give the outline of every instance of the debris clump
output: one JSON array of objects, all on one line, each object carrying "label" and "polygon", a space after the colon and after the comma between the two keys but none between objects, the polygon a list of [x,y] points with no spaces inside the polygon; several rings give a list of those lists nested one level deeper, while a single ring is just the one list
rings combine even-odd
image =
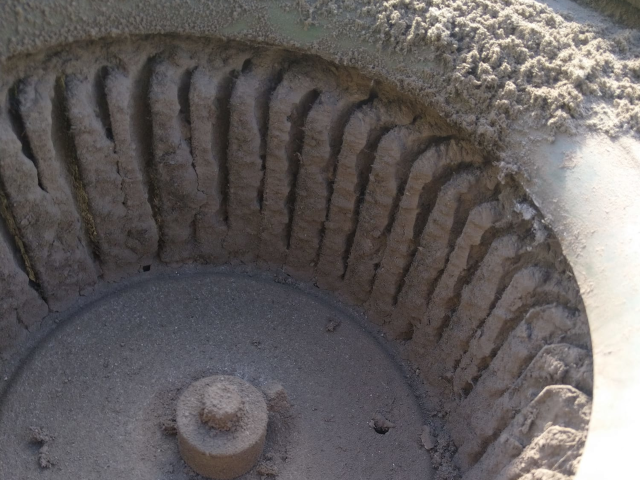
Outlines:
[{"label": "debris clump", "polygon": [[331,333],[335,332],[340,325],[341,325],[341,321],[337,320],[334,318],[329,318],[326,327],[326,332]]},{"label": "debris clump", "polygon": [[50,469],[55,465],[55,461],[52,458],[50,452],[49,443],[54,440],[54,436],[50,434],[45,430],[39,427],[32,426],[30,429],[30,437],[29,442],[32,444],[39,445],[39,448],[37,457],[38,463],[41,469]]},{"label": "debris clump", "polygon": [[[574,22],[570,15],[557,13],[544,3],[518,0],[497,0],[489,2],[482,0],[429,0],[345,1],[341,8],[332,8],[336,2],[320,1],[314,6],[313,16],[335,20],[346,11],[356,11],[358,30],[340,32],[377,44],[379,50],[390,49],[402,54],[412,53],[431,66],[423,72],[428,78],[403,79],[428,84],[438,108],[449,110],[455,123],[478,134],[487,144],[506,135],[513,119],[524,119],[533,127],[549,127],[552,132],[574,133],[581,123],[612,136],[628,133],[640,134],[640,33],[606,23]],[[432,71],[442,70],[442,75],[433,75]],[[408,70],[403,78],[414,74]]]}]

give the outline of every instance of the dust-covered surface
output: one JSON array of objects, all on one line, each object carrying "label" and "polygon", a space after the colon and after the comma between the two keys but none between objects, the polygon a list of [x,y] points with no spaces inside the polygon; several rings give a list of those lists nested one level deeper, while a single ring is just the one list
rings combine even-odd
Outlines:
[{"label": "dust-covered surface", "polygon": [[[523,0],[463,1],[391,0],[387,1],[319,0],[192,2],[175,10],[173,2],[157,1],[142,5],[138,2],[106,1],[99,4],[58,2],[40,4],[13,2],[4,6],[0,17],[6,41],[1,51],[3,58],[21,51],[35,51],[42,47],[76,40],[119,36],[125,33],[174,33],[221,36],[297,47],[361,69],[378,78],[388,79],[437,109],[447,120],[463,128],[486,148],[499,149],[515,130],[543,129],[548,134],[586,130],[600,131],[610,135],[638,134],[640,127],[640,62],[638,32],[615,23],[603,16],[589,15],[588,21],[563,7]],[[630,15],[637,11],[630,4],[618,2],[615,10],[628,9]]]},{"label": "dust-covered surface", "polygon": [[[3,216],[8,229],[7,246],[21,272],[20,295],[41,295],[53,310],[88,294],[97,280],[80,267],[87,265],[103,280],[112,280],[170,264],[247,263],[274,270],[277,282],[288,284],[292,277],[309,281],[362,308],[385,335],[398,341],[427,386],[433,415],[426,423],[439,439],[431,454],[437,477],[451,479],[498,453],[504,469],[524,452],[498,446],[499,437],[547,387],[565,384],[591,398],[591,345],[580,292],[556,238],[513,175],[514,170],[483,152],[431,108],[416,103],[387,84],[314,56],[288,50],[188,37],[153,36],[109,42],[78,43],[60,52],[13,59],[11,76],[2,79],[7,100],[0,111],[0,129],[7,155],[0,157],[0,173],[7,201]],[[521,446],[535,449],[539,438],[551,427],[572,428],[576,433],[566,452],[578,460],[584,441],[585,425],[562,425],[561,415],[532,436],[522,437]],[[387,412],[378,411],[366,423],[387,436],[397,425]],[[340,319],[324,318],[321,327],[328,336],[341,334]],[[162,418],[164,432],[172,432],[171,417]]]},{"label": "dust-covered surface", "polygon": [[[423,423],[430,418],[425,403],[408,384],[414,375],[394,361],[390,351],[364,328],[364,322],[335,303],[294,287],[272,281],[272,277],[209,273],[191,274],[183,271],[141,282],[115,292],[78,311],[42,343],[9,386],[0,407],[0,477],[5,478],[36,478],[41,468],[47,468],[47,478],[137,479],[199,479],[180,459],[172,423],[179,394],[195,380],[215,374],[237,375],[259,388],[277,380],[286,388],[291,408],[270,413],[266,448],[259,464],[242,479],[277,477],[281,479],[432,479],[429,454],[420,441]],[[377,433],[368,423],[381,414],[394,425],[384,434]],[[326,329],[327,318],[340,319],[340,327],[330,333]],[[53,461],[43,466],[42,446]]]},{"label": "dust-covered surface", "polygon": [[[437,102],[444,108],[456,108],[450,119],[470,131],[476,131],[481,139],[492,140],[503,137],[511,121],[522,118],[531,127],[547,126],[553,131],[574,132],[581,124],[614,135],[640,131],[640,35],[637,31],[615,28],[605,23],[585,24],[572,20],[571,14],[559,15],[546,5],[528,1],[447,1],[391,0],[383,2],[350,2],[318,1],[307,12],[308,18],[340,17],[345,10],[354,12],[361,36],[379,49],[389,48],[401,54],[413,51],[424,63],[436,62],[444,75],[439,79],[426,75],[424,85],[437,92]],[[345,35],[354,36],[353,30],[344,30]]]},{"label": "dust-covered surface", "polygon": [[640,25],[640,0],[542,0],[546,3],[553,7],[558,4],[570,8],[574,8],[574,5],[590,10],[595,10],[613,20],[631,28],[638,28]]}]

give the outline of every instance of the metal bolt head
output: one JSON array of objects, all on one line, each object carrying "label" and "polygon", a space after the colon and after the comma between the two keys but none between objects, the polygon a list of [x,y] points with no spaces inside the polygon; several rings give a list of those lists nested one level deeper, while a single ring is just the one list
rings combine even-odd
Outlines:
[{"label": "metal bolt head", "polygon": [[176,420],[178,443],[180,453],[185,462],[201,476],[217,480],[232,480],[246,473],[258,462],[265,443],[268,420],[267,404],[263,393],[252,385],[237,377],[231,376],[217,375],[204,378],[193,383],[181,394],[176,407]]}]

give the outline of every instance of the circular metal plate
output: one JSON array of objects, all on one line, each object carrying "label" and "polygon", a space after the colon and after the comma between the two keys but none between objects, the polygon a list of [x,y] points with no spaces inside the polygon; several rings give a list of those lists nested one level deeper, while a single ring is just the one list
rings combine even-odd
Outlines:
[{"label": "circular metal plate", "polygon": [[[257,468],[278,473],[278,479],[430,479],[429,454],[419,442],[424,420],[417,400],[399,368],[379,342],[342,309],[291,286],[254,278],[222,274],[194,274],[152,279],[100,299],[72,316],[41,344],[11,384],[0,406],[0,478],[38,478],[38,445],[29,444],[30,427],[39,427],[55,438],[46,444],[51,465],[46,472],[46,479],[90,478],[94,479],[175,480],[195,477],[179,456],[176,437],[164,434],[161,425],[173,417],[178,395],[195,380],[215,374],[235,375],[259,387],[275,380],[283,384],[292,407],[284,414],[271,414],[263,458]],[[383,436],[370,426],[372,419],[385,418],[392,426]],[[251,471],[245,478],[257,478]]]}]

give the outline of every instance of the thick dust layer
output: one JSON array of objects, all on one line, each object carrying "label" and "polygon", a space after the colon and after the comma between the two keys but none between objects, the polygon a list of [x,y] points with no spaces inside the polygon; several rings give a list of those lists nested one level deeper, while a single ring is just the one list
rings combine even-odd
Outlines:
[{"label": "thick dust layer", "polygon": [[[97,5],[59,0],[40,5],[15,3],[0,9],[0,31],[4,31],[5,46],[0,49],[0,57],[73,41],[134,34],[165,33],[209,35],[297,47],[358,68],[375,77],[389,80],[438,110],[448,120],[461,127],[487,148],[499,150],[517,125],[520,132],[535,128],[554,134],[589,129],[613,135],[640,133],[640,32],[568,1],[490,0],[355,0],[193,1],[177,10],[172,2],[159,0],[143,5],[138,2],[108,0]],[[639,11],[628,2],[608,1],[605,11],[632,24]]]},{"label": "thick dust layer", "polygon": [[[454,122],[470,130],[477,130],[481,140],[504,136],[512,120],[521,119],[533,127],[550,127],[553,132],[574,132],[581,122],[612,135],[640,131],[640,36],[638,31],[617,27],[594,15],[586,22],[558,4],[512,0],[431,0],[347,1],[338,9],[334,0],[320,0],[307,10],[308,18],[339,16],[350,10],[365,25],[373,25],[360,33],[380,49],[390,48],[402,55],[414,51],[427,63],[435,61],[445,74],[437,83],[440,88],[438,101],[455,107]],[[625,5],[639,16],[638,11]],[[429,84],[437,79],[429,77]]]},{"label": "thick dust layer", "polygon": [[194,380],[215,374],[236,375],[260,388],[276,380],[284,386],[292,408],[271,413],[265,453],[255,469],[242,478],[273,477],[281,479],[431,479],[430,457],[422,439],[425,422],[419,403],[401,370],[375,337],[371,336],[354,317],[335,306],[283,283],[228,274],[201,273],[156,277],[107,296],[81,309],[45,339],[11,382],[0,404],[0,478],[182,479],[199,478],[180,460],[175,435],[175,401],[183,390]]}]

